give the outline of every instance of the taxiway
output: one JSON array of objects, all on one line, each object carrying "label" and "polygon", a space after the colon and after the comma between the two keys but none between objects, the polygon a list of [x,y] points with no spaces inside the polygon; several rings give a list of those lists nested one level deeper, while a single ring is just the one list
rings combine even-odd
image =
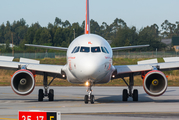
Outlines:
[{"label": "taxiway", "polygon": [[37,110],[54,111],[58,111],[62,113],[62,120],[92,120],[90,119],[97,120],[107,120],[111,119],[116,120],[120,119],[125,120],[143,120],[145,117],[145,120],[155,119],[157,120],[161,119],[164,120],[179,119],[179,87],[168,87],[167,91],[163,95],[159,97],[151,97],[147,95],[144,91],[142,87],[133,87],[139,90],[139,102],[134,102],[130,98],[128,102],[122,102],[122,90],[128,87],[101,87],[93,86],[93,93],[95,96],[95,104],[84,104],[84,95],[87,94],[86,87],[49,87],[54,89],[55,93],[54,101],[50,103],[46,97],[43,102],[38,102],[37,99],[38,89],[43,87],[36,87],[30,95],[26,96],[19,96],[15,94],[12,90],[10,86],[5,87],[0,87],[0,120],[18,120],[18,110]]}]

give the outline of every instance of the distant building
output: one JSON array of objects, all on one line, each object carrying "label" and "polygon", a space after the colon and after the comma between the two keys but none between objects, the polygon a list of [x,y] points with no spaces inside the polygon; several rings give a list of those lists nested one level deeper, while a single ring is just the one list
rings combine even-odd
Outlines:
[{"label": "distant building", "polygon": [[161,43],[163,43],[167,46],[166,49],[166,50],[170,50],[172,46],[172,39],[163,39],[162,38]]},{"label": "distant building", "polygon": [[172,37],[172,44],[176,52],[178,52],[179,50],[179,37]]},{"label": "distant building", "polygon": [[163,39],[160,41],[168,46],[171,46],[172,42],[172,39]]}]

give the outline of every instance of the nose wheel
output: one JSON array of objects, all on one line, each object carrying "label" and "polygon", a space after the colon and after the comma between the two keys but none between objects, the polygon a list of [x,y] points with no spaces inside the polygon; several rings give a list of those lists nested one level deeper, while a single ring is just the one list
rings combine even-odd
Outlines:
[{"label": "nose wheel", "polygon": [[88,95],[85,95],[84,100],[85,104],[88,104]]},{"label": "nose wheel", "polygon": [[88,90],[87,88],[88,95],[85,95],[84,100],[85,104],[88,104],[89,100],[91,104],[94,104],[95,99],[94,101],[94,95],[92,95],[92,91],[91,86],[92,88],[92,82],[88,82]]},{"label": "nose wheel", "polygon": [[85,104],[88,104],[89,100],[91,104],[94,104],[94,95],[90,95],[89,97],[89,95],[85,95],[84,100]]}]

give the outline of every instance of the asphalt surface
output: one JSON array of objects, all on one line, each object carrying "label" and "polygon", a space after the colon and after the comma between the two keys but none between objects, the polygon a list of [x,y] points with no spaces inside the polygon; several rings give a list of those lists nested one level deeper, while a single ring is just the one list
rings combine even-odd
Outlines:
[{"label": "asphalt surface", "polygon": [[50,87],[50,89],[54,89],[55,95],[54,101],[51,102],[50,103],[46,97],[43,102],[37,102],[38,90],[39,89],[44,87],[36,87],[30,95],[26,96],[19,96],[15,94],[12,90],[10,86],[5,87],[0,87],[0,120],[18,120],[18,110],[35,110],[52,111],[56,111],[61,112],[61,119],[64,120],[110,120],[108,119],[117,120],[144,120],[142,119],[149,120],[172,120],[179,119],[179,87],[168,87],[167,91],[163,95],[159,97],[152,97],[147,95],[144,91],[142,87],[133,87],[139,90],[139,102],[133,102],[130,97],[128,102],[122,102],[122,90],[128,87],[99,87],[95,86],[91,89],[93,89],[93,95],[95,95],[95,104],[84,104],[84,95],[87,94],[86,87]]}]

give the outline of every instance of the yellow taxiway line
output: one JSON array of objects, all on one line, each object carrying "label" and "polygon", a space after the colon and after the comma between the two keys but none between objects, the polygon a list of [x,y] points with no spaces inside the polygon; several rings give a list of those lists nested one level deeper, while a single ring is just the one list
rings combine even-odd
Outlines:
[{"label": "yellow taxiway line", "polygon": [[17,120],[19,119],[7,118],[0,118],[0,120]]}]

